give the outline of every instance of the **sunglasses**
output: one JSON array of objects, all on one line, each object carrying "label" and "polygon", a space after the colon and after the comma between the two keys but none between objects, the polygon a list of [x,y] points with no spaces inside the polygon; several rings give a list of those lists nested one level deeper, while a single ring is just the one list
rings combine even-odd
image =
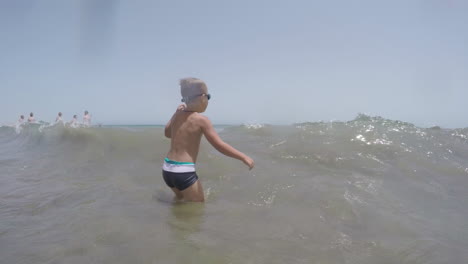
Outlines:
[{"label": "sunglasses", "polygon": [[[208,101],[209,99],[210,101],[211,95],[210,94],[206,94],[202,93],[204,94],[199,94],[192,97],[193,98],[200,96],[206,96]],[[183,102],[184,102],[184,99],[180,100]]]},{"label": "sunglasses", "polygon": [[197,96],[201,96],[205,95],[207,98],[207,100],[210,100],[211,96],[210,94],[201,94]]}]

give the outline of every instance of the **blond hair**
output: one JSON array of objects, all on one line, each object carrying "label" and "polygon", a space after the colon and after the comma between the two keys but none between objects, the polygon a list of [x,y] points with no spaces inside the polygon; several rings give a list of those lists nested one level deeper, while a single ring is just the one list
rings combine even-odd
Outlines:
[{"label": "blond hair", "polygon": [[187,77],[180,80],[181,95],[183,99],[183,102],[187,103],[195,96],[205,92],[207,90],[207,86],[205,82],[199,79],[191,77]]}]

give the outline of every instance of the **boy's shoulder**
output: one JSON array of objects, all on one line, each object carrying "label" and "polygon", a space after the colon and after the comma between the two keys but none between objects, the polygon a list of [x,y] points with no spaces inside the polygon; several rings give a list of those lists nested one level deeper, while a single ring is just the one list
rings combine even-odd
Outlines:
[{"label": "boy's shoulder", "polygon": [[199,113],[196,112],[191,115],[191,119],[197,122],[204,122],[208,120],[209,119],[205,116]]},{"label": "boy's shoulder", "polygon": [[193,114],[192,114],[190,118],[191,118],[193,122],[194,122],[198,125],[202,127],[204,127],[211,124],[211,123],[208,117],[199,113],[195,113]]}]

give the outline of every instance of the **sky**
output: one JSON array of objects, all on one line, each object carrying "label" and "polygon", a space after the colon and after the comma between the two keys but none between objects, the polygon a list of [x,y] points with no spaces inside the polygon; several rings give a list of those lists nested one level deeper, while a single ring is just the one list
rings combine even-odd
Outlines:
[{"label": "sky", "polygon": [[63,112],[65,120],[70,120],[75,113],[81,118],[85,109],[92,113],[93,123],[114,124],[165,124],[180,103],[179,78],[196,77],[205,80],[212,96],[206,115],[216,124],[264,123],[271,124],[288,124],[311,121],[352,120],[360,113],[411,122],[421,126],[468,127],[468,0],[317,1],[193,0],[181,1],[125,0],[52,0],[48,1],[0,0],[0,124],[14,123],[20,116],[34,112],[37,119],[52,122],[59,111]]}]

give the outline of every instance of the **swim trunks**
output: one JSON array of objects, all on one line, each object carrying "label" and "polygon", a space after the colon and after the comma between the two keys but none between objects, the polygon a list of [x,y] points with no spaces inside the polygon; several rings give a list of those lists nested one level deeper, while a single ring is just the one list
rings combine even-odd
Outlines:
[{"label": "swim trunks", "polygon": [[181,162],[175,161],[165,158],[164,162],[163,167],[162,175],[165,182],[170,188],[176,188],[181,191],[184,190],[194,184],[198,179],[198,177],[195,171],[195,164],[188,162]]}]

